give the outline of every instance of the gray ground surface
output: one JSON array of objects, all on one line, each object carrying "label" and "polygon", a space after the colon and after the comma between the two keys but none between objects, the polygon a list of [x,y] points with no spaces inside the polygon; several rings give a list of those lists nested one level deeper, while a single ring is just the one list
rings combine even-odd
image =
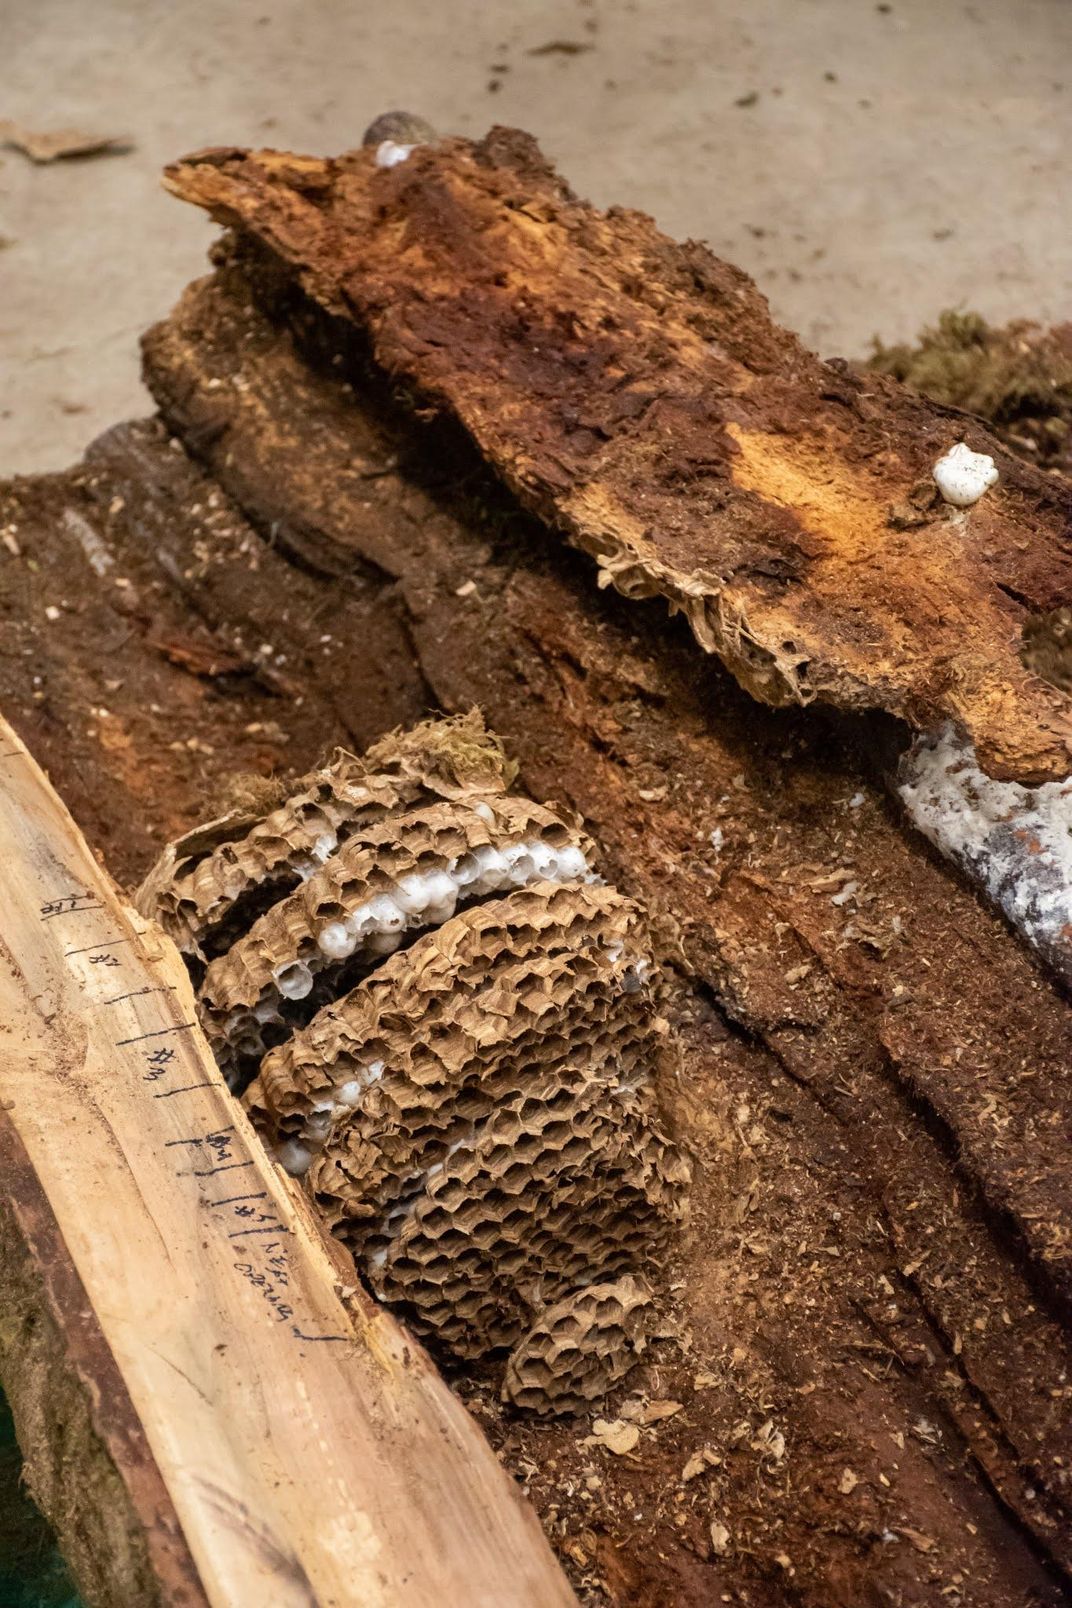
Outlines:
[{"label": "gray ground surface", "polygon": [[997,320],[1028,314],[1050,322],[1072,317],[1072,243],[1067,222],[1068,151],[1072,148],[1072,3],[1059,0],[636,0],[319,0],[6,0],[0,6],[0,114],[40,130],[70,124],[133,137],[130,153],[36,168],[15,151],[2,152],[0,183],[0,356],[6,381],[0,401],[0,473],[63,466],[103,427],[148,406],[138,379],[137,336],[201,270],[211,231],[203,218],[163,195],[156,177],[164,161],[199,145],[254,142],[324,152],[352,146],[376,111],[407,104],[444,129],[478,135],[496,120],[532,130],[582,194],[648,209],[671,234],[698,236],[754,274],[780,317],[825,354],[862,352],[872,335],[906,337],[944,305],[970,304]]}]

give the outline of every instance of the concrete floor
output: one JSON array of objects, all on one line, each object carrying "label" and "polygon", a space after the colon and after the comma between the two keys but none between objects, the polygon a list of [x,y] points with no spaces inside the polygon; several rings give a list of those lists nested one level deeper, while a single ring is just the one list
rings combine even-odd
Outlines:
[{"label": "concrete floor", "polygon": [[[531,129],[583,196],[645,208],[672,234],[701,237],[755,275],[779,316],[825,354],[864,352],[871,336],[907,337],[945,305],[972,305],[991,317],[1072,318],[1072,243],[1067,220],[1068,151],[1072,150],[1072,7],[1067,0],[427,0],[69,0],[4,0],[0,114],[39,130],[70,124],[133,137],[131,153],[40,168],[6,150],[0,170],[0,355],[6,380],[0,412],[0,473],[61,467],[106,425],[149,408],[138,378],[137,336],[202,269],[212,227],[158,189],[157,173],[166,160],[201,145],[248,142],[330,153],[355,144],[374,113],[399,104],[422,112],[442,129],[480,135],[495,120]],[[552,41],[584,47],[539,53]]]}]

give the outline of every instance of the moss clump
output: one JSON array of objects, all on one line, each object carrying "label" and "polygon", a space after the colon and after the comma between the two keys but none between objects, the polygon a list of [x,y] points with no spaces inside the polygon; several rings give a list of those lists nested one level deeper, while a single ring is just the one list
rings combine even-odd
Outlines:
[{"label": "moss clump", "polygon": [[937,403],[966,410],[988,421],[998,436],[1016,453],[1044,468],[1072,472],[1072,323],[1046,330],[1025,320],[994,329],[977,313],[948,311],[941,313],[936,326],[925,329],[916,345],[883,346],[876,340],[868,367],[895,377]]},{"label": "moss clump", "polygon": [[474,708],[467,713],[450,717],[436,717],[422,722],[410,730],[391,733],[370,747],[365,756],[365,764],[371,773],[403,773],[426,777],[445,798],[461,797],[467,792],[508,788],[514,781],[519,767],[507,758],[503,742],[497,735],[488,731],[481,712]]}]

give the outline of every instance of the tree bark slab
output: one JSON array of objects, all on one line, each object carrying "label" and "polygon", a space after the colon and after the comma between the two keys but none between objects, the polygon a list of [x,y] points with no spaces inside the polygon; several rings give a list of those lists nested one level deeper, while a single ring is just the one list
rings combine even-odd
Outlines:
[{"label": "tree bark slab", "polygon": [[[1072,764],[1072,708],[1066,695],[1024,669],[1019,653],[1025,620],[1072,599],[1066,492],[1023,465],[973,421],[914,398],[882,379],[822,363],[771,322],[765,302],[747,277],[694,244],[676,246],[641,215],[615,208],[604,214],[576,200],[526,135],[498,128],[479,144],[457,139],[417,148],[405,163],[382,169],[364,148],[333,161],[270,151],[214,150],[193,155],[167,169],[167,187],[269,247],[322,309],[366,332],[378,363],[456,418],[522,501],[598,561],[601,579],[633,597],[660,595],[686,614],[702,647],[718,654],[750,693],[774,705],[818,699],[852,708],[882,708],[924,729],[950,719],[971,738],[986,772],[1027,782],[1065,777]],[[1001,464],[1002,484],[968,513],[954,513],[934,495],[931,466],[962,435]]]}]

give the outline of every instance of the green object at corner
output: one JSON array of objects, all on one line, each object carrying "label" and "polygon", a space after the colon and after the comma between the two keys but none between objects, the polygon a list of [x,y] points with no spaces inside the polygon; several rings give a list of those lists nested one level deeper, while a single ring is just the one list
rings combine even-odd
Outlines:
[{"label": "green object at corner", "polygon": [[7,1402],[0,1393],[0,1608],[82,1608],[52,1532],[22,1484],[22,1460],[15,1438],[13,1421]]}]

